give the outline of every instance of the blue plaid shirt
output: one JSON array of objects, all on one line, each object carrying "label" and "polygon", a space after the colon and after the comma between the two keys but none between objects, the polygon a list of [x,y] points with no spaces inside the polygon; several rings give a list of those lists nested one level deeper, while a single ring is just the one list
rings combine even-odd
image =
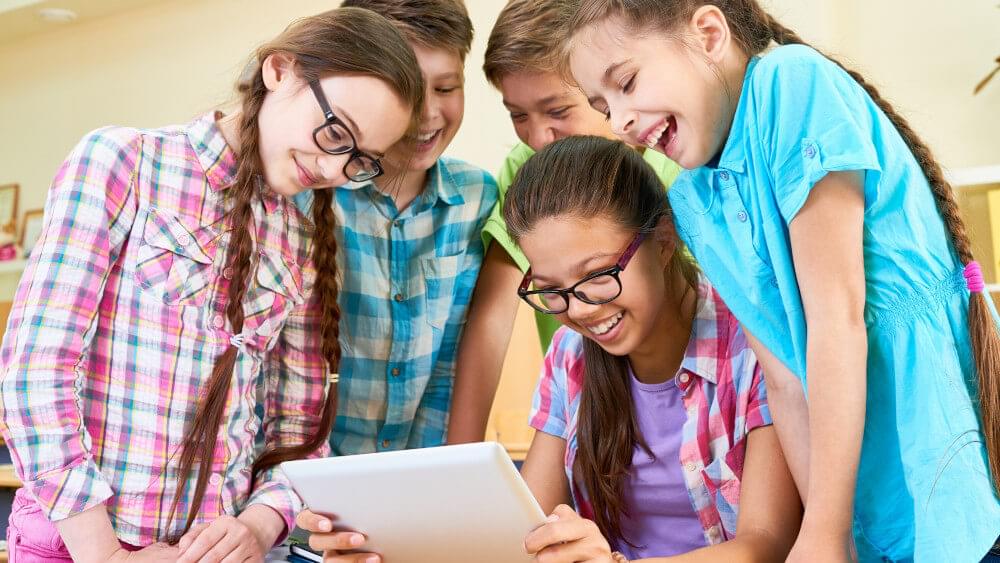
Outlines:
[{"label": "blue plaid shirt", "polygon": [[[337,187],[335,202],[339,248],[342,361],[339,368],[338,414],[330,442],[335,456],[440,445],[444,442],[451,397],[457,347],[484,253],[481,231],[498,197],[496,182],[488,172],[461,161],[444,157],[430,170],[424,191],[402,212],[370,182]],[[311,205],[311,193],[298,196],[297,203],[307,210]]]}]

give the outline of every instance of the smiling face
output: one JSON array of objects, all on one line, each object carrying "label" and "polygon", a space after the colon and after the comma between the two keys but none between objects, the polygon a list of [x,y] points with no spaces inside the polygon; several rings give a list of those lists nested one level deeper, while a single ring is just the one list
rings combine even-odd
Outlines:
[{"label": "smiling face", "polygon": [[554,72],[513,72],[500,79],[500,90],[518,138],[537,152],[550,143],[570,135],[593,135],[611,138],[615,137],[607,121],[602,114],[591,107],[580,90],[567,84]]},{"label": "smiling face", "polygon": [[571,72],[584,91],[591,105],[609,117],[613,132],[627,143],[649,147],[664,154],[686,169],[696,168],[707,163],[721,150],[726,138],[738,98],[728,93],[725,78],[720,70],[734,56],[725,21],[717,11],[698,10],[688,27],[670,35],[652,30],[639,34],[619,17],[610,17],[582,29],[574,35],[570,58]]},{"label": "smiling face", "polygon": [[[313,131],[325,123],[325,117],[313,92],[303,80],[290,71],[291,65],[272,56],[263,65],[265,84],[269,89],[259,113],[260,153],[263,165],[265,182],[276,194],[291,196],[309,189],[327,188],[345,184],[348,180],[343,171],[351,154],[331,155],[320,150],[313,137]],[[358,141],[358,149],[378,158],[404,135],[411,113],[400,97],[382,80],[368,76],[339,75],[321,78],[320,86],[334,113],[350,130]]]},{"label": "smiling face", "polygon": [[424,46],[418,43],[411,42],[425,82],[426,90],[419,128],[415,138],[407,137],[398,142],[389,152],[385,163],[394,169],[405,167],[408,171],[426,171],[434,165],[453,140],[462,122],[464,115],[464,75],[462,58],[458,52],[445,48]]},{"label": "smiling face", "polygon": [[[666,332],[657,328],[674,321],[665,306],[667,285],[665,273],[673,247],[660,242],[654,237],[647,237],[619,277],[622,288],[621,294],[611,302],[599,305],[588,304],[570,296],[568,311],[555,316],[560,322],[596,342],[609,353],[621,356],[645,353],[647,349],[661,346]],[[572,286],[587,275],[613,266],[635,236],[635,232],[624,228],[617,222],[606,216],[583,219],[571,215],[541,220],[518,240],[532,267],[532,279],[536,289],[565,288]]]}]

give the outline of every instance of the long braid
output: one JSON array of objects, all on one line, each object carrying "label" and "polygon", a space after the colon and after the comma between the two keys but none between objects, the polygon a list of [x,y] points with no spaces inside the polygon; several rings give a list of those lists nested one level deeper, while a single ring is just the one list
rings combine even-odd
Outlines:
[{"label": "long braid", "polygon": [[[335,236],[335,219],[332,207],[333,189],[314,190],[313,219],[315,228],[313,252],[313,259],[316,269],[316,278],[313,291],[318,300],[318,308],[321,315],[319,336],[322,340],[321,351],[331,374],[337,371],[341,355],[339,340],[339,322],[341,314],[338,302],[339,284],[336,257],[338,247]],[[320,418],[319,428],[308,441],[300,445],[275,448],[265,452],[254,461],[252,476],[255,482],[261,472],[282,462],[300,458],[316,450],[326,441],[332,429],[337,407],[337,385],[331,381],[327,387],[327,395]]]},{"label": "long braid", "polygon": [[[226,266],[233,270],[227,297],[226,312],[233,335],[242,332],[244,319],[243,302],[251,274],[254,239],[250,229],[255,227],[251,204],[258,191],[260,163],[258,124],[257,117],[267,91],[261,73],[257,72],[255,80],[238,86],[243,102],[239,123],[240,144],[237,157],[238,165],[236,179],[225,195],[232,199],[232,227]],[[179,504],[184,497],[195,461],[198,461],[198,473],[192,501],[183,531],[170,539],[175,542],[192,527],[203,500],[210,474],[220,427],[225,413],[238,351],[235,347],[229,346],[217,360],[183,441],[178,470],[178,486],[168,519],[172,522]]]},{"label": "long braid", "polygon": [[[261,159],[258,117],[268,92],[263,80],[262,63],[271,55],[282,53],[296,56],[296,75],[304,82],[335,74],[373,76],[388,85],[410,109],[413,121],[422,103],[424,86],[415,55],[402,36],[389,22],[371,11],[354,8],[340,8],[296,21],[278,37],[257,49],[249,79],[236,84],[241,103],[238,127],[237,174],[226,195],[230,200],[229,221],[232,227],[225,265],[233,271],[226,297],[226,314],[234,334],[242,332],[244,321],[243,303],[255,265],[254,252],[256,232],[252,205],[262,185],[263,163]],[[172,526],[197,461],[198,475],[184,530],[166,539],[174,544],[189,530],[200,511],[215,456],[215,450],[228,402],[238,349],[230,345],[218,358],[183,438],[177,473],[177,489],[167,521]],[[316,195],[315,219],[317,231],[313,256],[317,269],[316,287],[322,343],[321,352],[331,372],[336,370],[340,360],[338,290],[335,259],[337,246],[333,236],[334,217],[331,207],[331,192],[318,191]],[[283,461],[308,456],[327,440],[335,413],[336,393],[331,390],[324,405],[316,432],[302,445],[270,449],[258,457],[252,467],[251,488],[262,472]]]},{"label": "long braid", "polygon": [[[969,312],[969,327],[974,357],[979,378],[978,392],[982,422],[991,473],[995,488],[1000,491],[1000,339],[984,292],[974,292],[970,295]],[[837,60],[823,54],[850,75],[868,94],[894,125],[916,159],[929,183],[939,212],[950,234],[953,247],[961,262],[966,265],[974,261],[970,240],[951,185],[947,181],[940,165],[933,156],[929,147],[922,141],[903,116],[897,113],[890,103],[884,99],[876,88],[870,84],[857,72],[847,68]],[[802,38],[761,10],[766,20],[771,37],[779,45],[797,44],[808,45]]]}]

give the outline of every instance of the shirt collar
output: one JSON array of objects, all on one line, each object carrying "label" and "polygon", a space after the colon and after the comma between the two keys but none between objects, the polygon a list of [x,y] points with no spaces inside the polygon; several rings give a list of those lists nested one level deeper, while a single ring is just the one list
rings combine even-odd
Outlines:
[{"label": "shirt collar", "polygon": [[[700,275],[698,283],[698,299],[697,310],[692,324],[691,337],[681,365],[681,370],[702,378],[714,385],[718,380],[717,376],[719,360],[726,355],[729,342],[728,336],[730,328],[731,316],[721,299],[704,276]],[[681,380],[678,385],[684,390],[691,384]]]},{"label": "shirt collar", "polygon": [[228,188],[235,180],[237,168],[236,155],[227,143],[218,126],[216,120],[222,117],[222,113],[214,111],[203,115],[188,124],[185,128],[188,139],[195,152],[212,190],[216,192]]},{"label": "shirt collar", "polygon": [[[186,126],[186,133],[204,171],[209,185],[213,192],[218,192],[229,188],[236,179],[237,168],[236,155],[226,141],[216,121],[224,116],[221,112],[213,111],[199,117]],[[284,207],[286,199],[275,193],[261,181],[258,181],[258,191],[266,212],[270,214]]]},{"label": "shirt collar", "polygon": [[750,93],[749,88],[751,78],[756,65],[760,59],[757,55],[749,59],[739,99],[727,141],[721,154],[718,167],[740,173],[744,172],[746,158],[744,140]]},{"label": "shirt collar", "polygon": [[[462,205],[464,201],[459,185],[443,159],[439,158],[432,167],[428,170],[424,190],[421,196],[427,207],[432,207],[439,201],[449,205]],[[373,181],[357,182],[353,181],[341,186],[341,189],[357,190],[365,188],[382,194]]]}]

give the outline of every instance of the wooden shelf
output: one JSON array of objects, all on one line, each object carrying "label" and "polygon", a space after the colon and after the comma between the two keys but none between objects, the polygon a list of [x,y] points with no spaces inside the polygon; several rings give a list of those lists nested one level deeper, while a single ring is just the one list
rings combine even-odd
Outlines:
[{"label": "wooden shelf", "polygon": [[15,474],[14,469],[12,464],[0,464],[0,488],[14,488],[12,489],[20,488],[22,484]]},{"label": "wooden shelf", "polygon": [[21,258],[10,260],[0,261],[0,274],[20,274],[25,268],[27,261]]}]

